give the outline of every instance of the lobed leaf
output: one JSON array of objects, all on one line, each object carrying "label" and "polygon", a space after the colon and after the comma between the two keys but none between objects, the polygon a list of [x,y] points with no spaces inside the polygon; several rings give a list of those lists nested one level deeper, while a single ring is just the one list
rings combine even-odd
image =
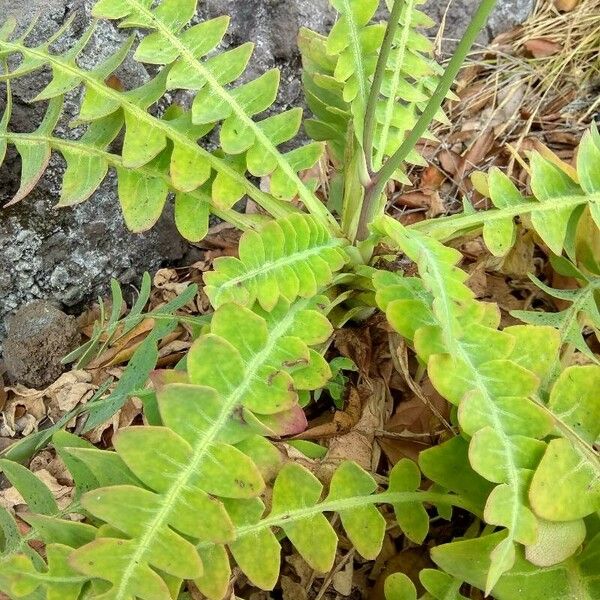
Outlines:
[{"label": "lobed leaf", "polygon": [[[497,583],[493,589],[493,596],[499,600],[512,600],[518,597],[523,597],[529,600],[562,600],[566,598],[577,598],[583,600],[592,600],[598,597],[600,590],[600,582],[597,576],[597,563],[600,550],[600,539],[597,535],[585,545],[583,552],[550,569],[539,567],[526,560],[522,549],[517,551],[514,565]],[[489,569],[489,561],[490,551],[505,539],[506,533],[499,532],[471,540],[459,541],[439,546],[432,550],[432,558],[443,570],[459,579],[481,588],[485,583],[483,574]]]},{"label": "lobed leaf", "polygon": [[566,246],[568,229],[581,221],[584,207],[588,207],[596,226],[600,228],[600,187],[594,175],[600,162],[600,137],[595,126],[583,136],[579,153],[576,171],[561,161],[553,161],[538,152],[532,152],[530,156],[532,198],[526,198],[520,193],[508,177],[494,167],[486,181],[494,208],[486,211],[468,212],[415,224],[410,228],[440,240],[446,240],[482,229],[485,241],[491,252],[497,256],[505,256],[514,245],[515,237],[514,217],[520,217],[526,227],[534,230],[554,255],[561,255]]},{"label": "lobed leaf", "polygon": [[[280,462],[279,454],[255,437],[273,432],[261,417],[294,412],[297,405],[294,378],[296,369],[313,359],[308,347],[326,341],[332,328],[318,310],[324,299],[317,297],[290,304],[283,300],[265,317],[239,305],[223,304],[213,315],[210,332],[198,338],[188,354],[186,383],[172,383],[159,387],[157,396],[162,426],[131,427],[120,430],[114,440],[116,453],[93,450],[68,450],[74,456],[93,469],[91,458],[118,457],[134,478],[127,483],[98,488],[83,495],[82,502],[87,511],[125,536],[104,535],[72,552],[71,565],[89,577],[108,581],[113,598],[166,598],[170,578],[195,580],[200,588],[216,597],[229,577],[224,565],[223,544],[227,544],[240,566],[256,584],[268,586],[279,568],[265,572],[263,559],[269,552],[278,559],[278,543],[268,530],[259,535],[265,554],[256,563],[256,540],[236,540],[236,529],[259,521],[264,509],[258,497],[265,487],[263,476],[272,477]],[[307,388],[322,386],[321,374],[313,382],[303,380]],[[152,460],[148,460],[147,447],[153,447]]]},{"label": "lobed leaf", "polygon": [[[48,66],[52,72],[51,82],[35,100],[51,99],[50,107],[40,128],[31,134],[13,134],[8,131],[10,102],[1,122],[0,133],[2,148],[9,142],[15,144],[23,160],[22,185],[14,201],[18,201],[28,194],[44,172],[52,150],[60,151],[67,163],[61,206],[84,201],[98,188],[110,167],[118,170],[120,195],[127,224],[136,231],[146,230],[155,223],[171,190],[193,196],[202,210],[195,215],[201,219],[199,226],[182,225],[185,234],[194,240],[206,232],[208,207],[216,214],[246,228],[253,220],[236,215],[230,208],[246,192],[274,216],[283,216],[291,210],[271,195],[261,191],[246,178],[246,171],[286,182],[272,187],[273,194],[289,200],[299,194],[320,223],[337,229],[335,221],[307,185],[302,182],[297,173],[313,166],[322,153],[319,145],[310,145],[300,154],[283,155],[276,147],[296,136],[300,125],[300,113],[297,109],[256,122],[251,117],[269,108],[274,101],[278,86],[278,72],[272,71],[252,82],[231,89],[224,87],[242,75],[250,55],[248,46],[220,54],[212,54],[224,35],[229,19],[219,18],[189,27],[186,18],[195,14],[195,1],[187,2],[188,8],[173,19],[170,15],[171,0],[164,0],[155,7],[133,0],[124,7],[98,3],[94,9],[99,17],[124,19],[120,25],[127,27],[141,26],[151,30],[138,46],[135,55],[138,59],[165,66],[155,77],[140,87],[123,93],[104,83],[126,58],[133,42],[132,37],[109,59],[89,70],[78,67],[77,60],[94,33],[92,26],[73,47],[61,54],[52,54],[46,42],[34,47],[27,46],[23,36],[15,38],[9,31],[0,42],[2,56],[22,56],[22,64],[1,76],[7,82]],[[84,87],[84,97],[77,123],[87,125],[87,132],[76,142],[61,140],[53,135],[54,126],[62,111],[60,97],[80,86]],[[183,79],[186,87],[198,93],[191,111],[173,108],[159,118],[147,112],[170,89],[175,89]],[[222,147],[228,154],[207,151],[197,144],[221,121]],[[122,156],[110,154],[107,148],[120,132],[124,133]],[[59,39],[67,30],[67,25],[51,39]],[[212,108],[204,99],[205,94],[217,104]]]},{"label": "lobed leaf", "polygon": [[[486,588],[489,593],[505,571],[511,570],[515,555],[515,543],[531,545],[536,541],[538,528],[536,516],[529,504],[528,494],[533,474],[547,448],[542,439],[550,433],[553,423],[545,411],[530,399],[536,394],[540,383],[547,376],[562,341],[556,331],[550,328],[523,327],[498,331],[498,310],[476,302],[464,282],[467,276],[455,266],[461,255],[416,232],[407,230],[390,218],[382,218],[377,225],[379,230],[393,240],[418,266],[425,290],[430,294],[430,309],[420,309],[426,323],[414,332],[413,342],[417,353],[427,364],[430,379],[437,390],[458,408],[458,420],[465,434],[471,436],[468,457],[474,471],[496,485],[485,502],[484,517],[488,523],[507,528],[508,533],[491,551],[492,555]],[[398,285],[397,278],[379,276],[374,279],[378,301],[394,327],[401,333],[411,333],[399,311],[394,309],[396,302],[403,302],[411,287]],[[428,297],[414,284],[413,301],[422,306]],[[393,300],[394,291],[399,291],[400,300]]]},{"label": "lobed leaf", "polygon": [[342,268],[347,260],[343,240],[334,237],[311,216],[296,214],[284,219],[269,222],[258,232],[250,231],[243,234],[239,246],[239,258],[222,257],[215,260],[213,271],[205,275],[205,290],[213,305],[217,308],[227,302],[234,302],[250,307],[257,301],[265,310],[270,311],[275,307],[279,299],[283,298],[290,302],[299,297],[313,297],[318,289],[332,282],[332,274]]}]

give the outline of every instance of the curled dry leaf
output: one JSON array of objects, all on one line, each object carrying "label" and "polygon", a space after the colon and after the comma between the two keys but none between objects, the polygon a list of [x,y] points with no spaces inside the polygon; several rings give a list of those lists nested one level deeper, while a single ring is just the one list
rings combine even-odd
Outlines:
[{"label": "curled dry leaf", "polygon": [[162,268],[155,275],[153,281],[154,288],[157,290],[161,290],[163,298],[166,302],[183,293],[190,283],[186,282],[182,282],[176,269],[168,268]]},{"label": "curled dry leaf", "polygon": [[308,440],[323,440],[346,434],[352,430],[360,420],[363,408],[362,400],[356,389],[351,388],[344,410],[334,412],[332,420],[314,426],[297,436],[297,439]]},{"label": "curled dry leaf", "polygon": [[354,576],[354,563],[352,560],[348,560],[342,569],[332,575],[332,585],[336,592],[338,592],[341,596],[348,597],[352,592]]},{"label": "curled dry leaf", "polygon": [[0,436],[7,437],[13,437],[18,434],[24,436],[36,431],[41,421],[47,418],[54,422],[81,403],[87,402],[97,388],[92,382],[92,375],[86,371],[80,370],[75,370],[63,374],[53,383],[43,390],[30,389],[20,384],[6,388],[8,398],[1,413]]},{"label": "curled dry leaf", "polygon": [[123,407],[109,420],[86,433],[84,437],[93,444],[99,444],[103,439],[104,434],[108,429],[112,427],[112,432],[113,436],[119,430],[132,424],[135,419],[141,415],[143,406],[142,401],[134,397],[129,399]]}]

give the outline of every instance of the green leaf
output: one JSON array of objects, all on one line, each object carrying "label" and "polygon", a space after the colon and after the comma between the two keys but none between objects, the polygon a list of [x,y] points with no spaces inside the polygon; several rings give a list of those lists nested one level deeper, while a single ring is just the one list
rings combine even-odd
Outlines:
[{"label": "green leaf", "polygon": [[568,367],[562,372],[552,388],[548,404],[548,408],[553,412],[554,416],[571,428],[587,443],[594,444],[600,435],[600,403],[596,392],[600,389],[600,366],[594,365]]},{"label": "green leaf", "polygon": [[[562,311],[554,313],[531,311],[511,311],[511,315],[527,323],[550,326],[556,328],[560,336],[561,344],[570,344],[585,355],[596,364],[600,364],[599,360],[590,349],[583,336],[582,323],[586,318],[595,323],[596,327],[600,327],[600,316],[594,295],[600,284],[597,279],[591,279],[581,288],[573,290],[555,290],[546,285],[531,274],[530,277],[535,284],[551,296],[570,302],[571,306]],[[559,370],[561,366],[558,355],[553,364],[554,370]]]},{"label": "green leaf", "polygon": [[567,439],[559,438],[551,441],[535,473],[529,493],[529,497],[533,508],[538,515],[550,521],[569,521],[581,518],[600,509],[600,467],[597,456],[591,460],[583,460],[580,454]]},{"label": "green leaf", "polygon": [[462,585],[462,581],[454,578],[447,574],[435,569],[424,569],[418,574],[422,584],[431,595],[438,600],[468,600],[459,591]]},{"label": "green leaf", "polygon": [[53,515],[58,513],[58,507],[52,494],[45,484],[26,468],[19,464],[5,459],[0,459],[0,468],[5,476],[21,495],[31,509],[44,515]]},{"label": "green leaf", "polygon": [[[51,154],[51,145],[46,141],[39,143],[30,143],[25,139],[19,139],[14,142],[15,147],[21,157],[21,177],[20,186],[14,197],[8,202],[7,206],[17,203],[28,195],[35,187],[47,168]],[[54,129],[60,116],[63,101],[62,97],[57,97],[50,102],[42,122],[35,132],[35,135],[43,139],[48,137]]]},{"label": "green leaf", "polygon": [[[531,164],[532,176],[531,187],[537,199],[542,202],[563,196],[576,195],[581,193],[580,188],[561,170],[555,165],[537,153],[533,153],[531,157]],[[546,212],[542,213],[534,212],[531,217],[533,226],[543,240],[555,254],[559,255],[562,253],[572,209],[568,207],[563,209],[558,209],[553,212]]]},{"label": "green leaf", "polygon": [[183,193],[176,194],[175,203],[175,222],[179,231],[188,241],[195,242],[201,241],[205,237],[208,232],[210,211],[210,204],[208,200],[202,200],[195,196]]},{"label": "green leaf", "polygon": [[[561,255],[565,245],[569,228],[575,227],[580,219],[583,207],[588,206],[597,226],[600,221],[600,193],[593,174],[599,161],[600,142],[592,129],[582,138],[581,151],[578,155],[577,172],[558,161],[551,161],[535,151],[530,155],[533,199],[523,198],[508,178],[495,169],[490,172],[490,191],[495,208],[487,211],[469,212],[415,224],[410,228],[442,240],[446,240],[483,228],[484,238],[495,255],[504,256],[513,236],[512,220],[518,216],[526,226],[533,228],[554,254]],[[580,181],[581,187],[574,181],[575,176]]]},{"label": "green leaf", "polygon": [[386,578],[385,582],[384,591],[386,600],[417,600],[417,592],[414,585],[407,575],[403,573],[394,573]]},{"label": "green leaf", "polygon": [[[418,232],[408,230],[389,218],[382,218],[376,225],[376,229],[387,236],[417,264],[426,290],[432,296],[430,313],[437,325],[424,325],[415,332],[414,341],[416,352],[428,365],[429,376],[436,389],[451,402],[459,406],[458,415],[460,426],[472,437],[468,454],[470,464],[478,474],[499,485],[492,490],[486,502],[484,516],[487,522],[508,528],[509,534],[492,551],[493,558],[485,588],[488,593],[505,571],[511,569],[515,555],[515,543],[534,544],[537,534],[537,520],[530,507],[527,493],[533,472],[544,455],[547,446],[537,438],[547,436],[553,425],[549,414],[530,400],[537,392],[540,383],[537,374],[546,375],[557,354],[558,339],[552,331],[534,329],[527,340],[527,329],[501,332],[497,330],[499,322],[497,310],[490,310],[473,299],[469,290],[464,286],[465,274],[455,266],[461,255]],[[386,281],[376,279],[380,299],[389,314],[394,302]],[[412,300],[422,303],[427,299],[415,289]],[[524,355],[534,353],[531,358],[520,359],[522,346]],[[551,343],[543,344],[544,334],[551,339]],[[400,293],[405,296],[408,288],[404,287]]]},{"label": "green leaf", "polygon": [[[263,528],[258,531],[249,535],[238,536],[229,546],[230,550],[238,565],[251,582],[262,589],[269,590],[274,588],[279,578],[280,572],[280,545],[270,528]],[[249,500],[225,501],[225,505],[236,527],[250,526],[259,522],[264,512],[264,505],[259,498]]]},{"label": "green leaf", "polygon": [[[577,170],[581,185],[587,194],[596,194],[600,193],[600,179],[598,174],[600,166],[600,142],[597,130],[595,126],[592,129],[584,134],[580,144],[577,159]],[[597,226],[600,227],[600,207],[598,201],[590,206],[592,216]]]},{"label": "green leaf", "polygon": [[419,454],[419,465],[424,475],[429,479],[440,485],[444,488],[452,491],[472,501],[483,510],[484,506],[493,486],[473,470],[469,463],[468,456],[469,444],[463,437],[457,436],[441,444],[427,449]]},{"label": "green leaf", "polygon": [[583,520],[555,522],[540,520],[538,528],[538,537],[535,543],[525,548],[525,556],[529,562],[537,566],[550,567],[561,563],[577,552],[584,541],[586,536],[586,528]]},{"label": "green leaf", "polygon": [[149,177],[132,170],[123,168],[118,170],[118,191],[125,221],[129,229],[135,232],[142,232],[151,228],[158,220],[163,210],[167,198],[168,186],[163,179]]},{"label": "green leaf", "polygon": [[228,588],[231,574],[231,569],[227,552],[223,546],[215,545],[205,549],[201,548],[198,550],[203,564],[203,575],[194,580],[200,591],[211,600],[222,600],[225,595]]},{"label": "green leaf", "polygon": [[[429,517],[422,503],[418,502],[404,503],[394,506],[395,515],[399,526],[405,535],[412,541],[418,544],[423,542],[429,530]],[[408,459],[402,459],[393,468],[389,478],[389,491],[398,492],[414,491],[420,487],[421,479],[420,472],[416,464],[412,461]]]},{"label": "green leaf", "polygon": [[[282,529],[300,554],[312,568],[320,572],[328,572],[333,566],[337,544],[337,536],[326,518],[321,513],[288,523],[284,522]],[[288,464],[281,470],[274,484],[271,516],[282,516],[288,511],[313,507],[320,499],[322,491],[322,484],[310,472],[299,465]]]},{"label": "green leaf", "polygon": [[85,577],[74,572],[68,561],[72,548],[57,544],[52,544],[46,548],[48,564],[48,570],[45,574],[36,570],[29,559],[22,555],[13,557],[2,565],[3,572],[2,576],[8,579],[8,588],[12,596],[17,598],[28,597],[36,591],[41,584],[45,586],[47,600],[77,600],[80,596],[83,587],[86,581]]},{"label": "green leaf", "polygon": [[[375,506],[366,506],[340,512],[340,517],[344,528],[352,544],[365,559],[374,560],[379,554],[382,547],[386,524],[385,520]],[[343,463],[335,472],[331,481],[329,492],[326,501],[338,500],[355,496],[372,494],[377,488],[375,480],[365,471],[355,463],[348,461]]]}]

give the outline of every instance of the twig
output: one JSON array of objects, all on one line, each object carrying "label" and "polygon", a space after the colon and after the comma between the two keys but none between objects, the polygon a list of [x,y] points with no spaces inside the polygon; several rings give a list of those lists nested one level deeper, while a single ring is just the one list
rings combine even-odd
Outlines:
[{"label": "twig", "polygon": [[314,600],[321,600],[325,594],[327,590],[331,584],[336,573],[337,573],[353,558],[355,553],[355,549],[353,548],[346,554],[334,568],[330,571],[328,575],[324,581],[322,586],[319,592]]}]

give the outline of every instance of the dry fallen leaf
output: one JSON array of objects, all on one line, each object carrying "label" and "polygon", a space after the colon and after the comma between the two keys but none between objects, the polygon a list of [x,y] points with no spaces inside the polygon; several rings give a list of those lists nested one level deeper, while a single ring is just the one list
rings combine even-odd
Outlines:
[{"label": "dry fallen leaf", "polygon": [[282,589],[283,600],[307,600],[308,597],[306,589],[299,583],[295,582],[291,577],[284,575],[280,578],[281,591]]},{"label": "dry fallen leaf", "polygon": [[354,564],[352,560],[349,560],[345,565],[343,569],[334,574],[332,580],[332,585],[336,592],[345,597],[349,596],[352,592],[354,573]]},{"label": "dry fallen leaf", "polygon": [[524,45],[534,58],[545,58],[559,53],[562,49],[560,44],[544,38],[537,38],[535,39],[527,40]]},{"label": "dry fallen leaf", "polygon": [[388,416],[391,406],[389,391],[382,380],[370,380],[365,382],[358,388],[357,393],[361,396],[363,407],[360,419],[350,432],[332,439],[330,443],[328,452],[323,461],[325,467],[323,477],[329,468],[334,469],[344,460],[352,460],[368,471],[375,472],[381,453],[379,446],[375,442],[375,431],[382,429],[384,423]]},{"label": "dry fallen leaf", "polygon": [[356,389],[351,388],[344,410],[337,411],[333,414],[333,418],[324,423],[320,423],[308,429],[296,437],[297,439],[308,440],[323,440],[348,433],[357,424],[360,419],[362,411],[362,400]]},{"label": "dry fallen leaf", "polygon": [[578,5],[580,0],[554,0],[555,7],[560,11],[568,12],[574,10]]},{"label": "dry fallen leaf", "polygon": [[447,208],[444,203],[439,193],[440,192],[435,191],[429,195],[429,207],[426,214],[427,218],[431,219],[443,214],[447,213]]}]

